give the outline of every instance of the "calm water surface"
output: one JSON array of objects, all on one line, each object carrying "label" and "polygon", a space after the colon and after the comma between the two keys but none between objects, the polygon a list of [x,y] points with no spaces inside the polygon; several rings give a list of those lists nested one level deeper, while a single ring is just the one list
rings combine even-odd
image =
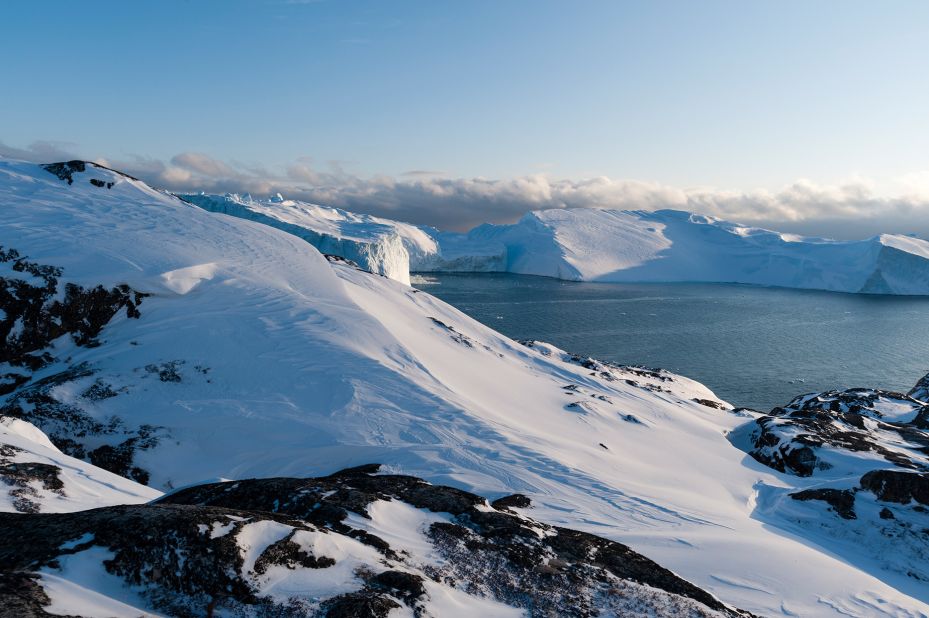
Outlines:
[{"label": "calm water surface", "polygon": [[907,391],[929,368],[929,297],[872,296],[717,284],[622,284],[566,282],[548,278],[501,274],[430,275],[414,284],[511,338],[545,340],[569,351],[616,362],[661,367],[699,380],[732,404],[767,410],[805,392],[862,386]]}]

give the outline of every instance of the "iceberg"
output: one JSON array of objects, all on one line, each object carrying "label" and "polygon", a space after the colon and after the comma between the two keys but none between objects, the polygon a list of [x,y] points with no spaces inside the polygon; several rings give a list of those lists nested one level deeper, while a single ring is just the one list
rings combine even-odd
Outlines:
[{"label": "iceberg", "polygon": [[[929,294],[929,241],[907,236],[886,234],[863,240],[843,241],[787,234],[733,223],[702,215],[673,210],[633,211],[589,209],[552,209],[527,213],[517,223],[506,225],[482,225],[467,233],[467,241],[475,242],[477,256],[486,243],[498,243],[506,246],[506,272],[580,281],[624,282],[720,282],[859,293],[918,295]],[[458,241],[457,252],[467,254],[467,242]]]}]

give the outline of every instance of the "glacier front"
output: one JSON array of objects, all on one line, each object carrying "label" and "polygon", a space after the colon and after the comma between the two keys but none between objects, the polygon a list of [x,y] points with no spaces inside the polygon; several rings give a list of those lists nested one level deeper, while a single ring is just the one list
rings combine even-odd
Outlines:
[{"label": "glacier front", "polygon": [[268,224],[308,241],[323,253],[347,258],[366,270],[408,284],[411,272],[507,272],[578,281],[621,282],[718,282],[874,294],[929,295],[929,242],[911,236],[884,234],[863,240],[843,241],[781,233],[676,210],[551,209],[529,212],[514,224],[483,224],[466,233],[455,233],[277,197],[260,201],[247,196],[194,194],[181,196],[202,208]]},{"label": "glacier front", "polygon": [[929,241],[907,236],[886,234],[859,241],[842,241],[785,234],[676,210],[632,211],[589,209],[552,209],[528,213],[512,225],[481,225],[466,235],[479,243],[498,242],[507,248],[507,272],[583,281],[627,282],[720,282],[862,293],[918,295],[929,294]]}]

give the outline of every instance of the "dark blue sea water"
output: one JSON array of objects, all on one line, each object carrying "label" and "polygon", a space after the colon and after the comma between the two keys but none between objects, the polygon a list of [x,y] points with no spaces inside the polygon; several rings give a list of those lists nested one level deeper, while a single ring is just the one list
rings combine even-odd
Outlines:
[{"label": "dark blue sea water", "polygon": [[717,284],[621,284],[568,282],[539,277],[503,274],[431,275],[415,284],[511,338],[545,340],[569,351],[616,362],[660,367],[694,378],[734,405],[767,410],[805,392],[862,386],[907,391],[929,368],[929,297],[875,296]]}]

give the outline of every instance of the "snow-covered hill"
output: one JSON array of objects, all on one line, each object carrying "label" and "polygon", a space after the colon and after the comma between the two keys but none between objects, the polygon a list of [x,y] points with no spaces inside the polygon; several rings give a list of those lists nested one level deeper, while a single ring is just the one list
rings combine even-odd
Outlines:
[{"label": "snow-covered hill", "polygon": [[822,547],[814,531],[759,514],[759,497],[774,488],[795,487],[795,476],[769,468],[732,445],[726,434],[756,418],[753,412],[734,412],[699,383],[664,372],[602,364],[538,343],[522,344],[509,340],[427,294],[337,260],[330,261],[303,239],[266,224],[207,211],[105,168],[75,163],[49,167],[0,161],[0,304],[4,355],[0,359],[0,414],[32,422],[67,454],[163,490],[211,480],[283,476],[306,478],[377,461],[386,472],[407,474],[493,498],[518,493],[531,498],[531,519],[590,532],[625,544],[730,605],[765,615],[929,615],[929,593],[876,563],[853,563]]},{"label": "snow-covered hill", "polygon": [[861,241],[838,241],[784,234],[679,211],[624,211],[589,209],[554,209],[528,213],[513,225],[483,225],[471,231],[466,237],[480,243],[498,242],[506,246],[509,272],[587,281],[668,282],[728,282],[849,292],[893,294],[929,294],[929,242],[905,236],[884,235]]}]

